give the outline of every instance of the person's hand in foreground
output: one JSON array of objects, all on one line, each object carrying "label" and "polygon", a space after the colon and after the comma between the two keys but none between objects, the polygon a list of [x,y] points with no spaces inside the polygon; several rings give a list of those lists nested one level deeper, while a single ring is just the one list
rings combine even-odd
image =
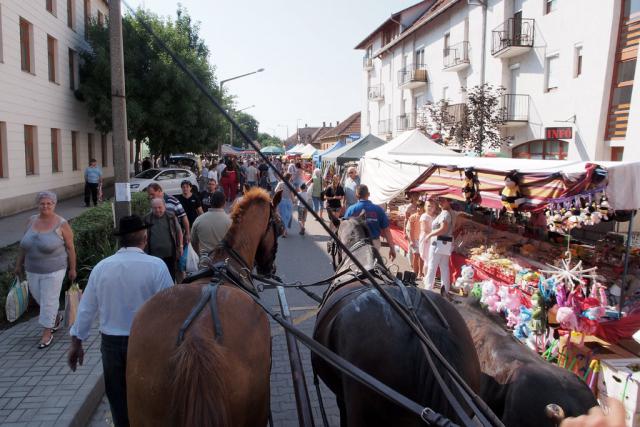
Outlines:
[{"label": "person's hand in foreground", "polygon": [[625,427],[625,409],[620,400],[613,398],[607,398],[607,407],[606,414],[601,407],[597,406],[592,408],[587,415],[583,415],[578,417],[571,417],[564,420],[560,425],[560,427]]}]

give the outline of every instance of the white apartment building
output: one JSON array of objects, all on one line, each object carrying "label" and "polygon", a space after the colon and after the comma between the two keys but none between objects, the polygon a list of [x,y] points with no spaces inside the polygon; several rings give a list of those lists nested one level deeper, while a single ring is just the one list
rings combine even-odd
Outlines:
[{"label": "white apartment building", "polygon": [[107,0],[0,0],[0,217],[34,207],[34,195],[41,190],[55,190],[60,199],[81,193],[84,186],[83,172],[90,158],[96,158],[107,179],[113,176],[113,162],[111,136],[97,132],[84,104],[75,98],[74,91],[78,86],[79,77],[78,72],[79,52],[86,48],[85,25],[93,18],[105,23],[108,12]]},{"label": "white apartment building", "polygon": [[387,140],[416,125],[416,110],[425,103],[448,99],[453,117],[464,106],[467,89],[484,82],[507,89],[502,100],[505,124],[501,132],[512,138],[510,147],[503,147],[504,154],[515,157],[580,160],[640,160],[640,147],[635,145],[640,138],[640,91],[633,91],[636,69],[637,46],[640,39],[640,0],[426,0],[394,14],[355,47],[364,50],[363,79],[362,135],[372,133]]}]

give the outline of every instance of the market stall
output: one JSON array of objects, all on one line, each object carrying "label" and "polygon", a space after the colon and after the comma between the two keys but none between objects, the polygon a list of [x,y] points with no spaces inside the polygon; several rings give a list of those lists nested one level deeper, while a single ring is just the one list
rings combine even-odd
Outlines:
[{"label": "market stall", "polygon": [[347,142],[340,140],[342,141],[338,141],[333,145],[327,149],[319,152],[315,153],[312,157],[313,162],[316,167],[320,167],[322,164],[323,156],[324,156],[332,152],[345,146]]},{"label": "market stall", "polygon": [[376,204],[380,204],[389,202],[403,193],[421,174],[425,172],[435,159],[444,156],[454,159],[463,158],[461,154],[448,149],[428,138],[418,130],[403,133],[391,141],[365,153],[359,164],[361,182],[366,183],[369,188],[371,201]]},{"label": "market stall", "polygon": [[350,162],[357,162],[368,152],[380,147],[385,144],[385,141],[371,134],[370,134],[352,143],[346,145],[338,149],[336,149],[323,156],[323,161],[335,163],[340,166]]}]

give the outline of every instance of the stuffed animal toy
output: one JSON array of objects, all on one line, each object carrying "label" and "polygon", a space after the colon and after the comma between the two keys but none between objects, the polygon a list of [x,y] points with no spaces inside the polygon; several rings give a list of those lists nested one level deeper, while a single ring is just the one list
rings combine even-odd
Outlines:
[{"label": "stuffed animal toy", "polygon": [[607,198],[605,194],[600,198],[599,205],[599,209],[598,209],[601,216],[601,221],[607,222],[611,220],[610,216],[611,213],[609,212],[610,206]]},{"label": "stuffed animal toy", "polygon": [[489,311],[494,312],[494,313],[499,311],[499,307],[498,307],[500,300],[499,296],[497,294],[497,289],[495,284],[490,279],[482,283],[482,294],[481,303],[486,305]]},{"label": "stuffed animal toy", "polygon": [[539,335],[543,334],[546,330],[546,314],[544,306],[544,300],[541,292],[539,290],[533,294],[531,298],[532,308],[532,319],[529,325],[530,329],[534,335]]},{"label": "stuffed animal toy", "polygon": [[473,287],[474,269],[470,266],[466,265],[461,268],[461,272],[460,277],[458,277],[454,285],[455,288],[461,290],[466,296]]},{"label": "stuffed animal toy", "polygon": [[524,306],[520,306],[520,313],[519,320],[517,324],[514,329],[513,333],[516,338],[522,339],[526,339],[530,334],[530,330],[528,326],[531,319],[532,314],[531,310]]},{"label": "stuffed animal toy", "polygon": [[520,178],[516,172],[512,172],[506,176],[504,181],[505,185],[500,194],[502,203],[505,209],[510,212],[516,212],[525,199],[523,198],[519,188],[520,182]]},{"label": "stuffed animal toy", "polygon": [[576,315],[574,311],[571,307],[565,307],[559,307],[557,311],[556,318],[557,322],[561,325],[563,329],[567,329],[573,331],[578,329],[578,323]]},{"label": "stuffed animal toy", "polygon": [[476,198],[478,194],[479,188],[479,182],[476,174],[473,168],[465,168],[464,173],[465,177],[464,186],[462,190],[462,193],[467,203],[472,203]]},{"label": "stuffed animal toy", "polygon": [[501,308],[505,311],[506,315],[507,322],[507,326],[511,328],[515,327],[519,321],[521,303],[520,298],[518,291],[510,291],[505,286],[506,292],[501,299]]}]

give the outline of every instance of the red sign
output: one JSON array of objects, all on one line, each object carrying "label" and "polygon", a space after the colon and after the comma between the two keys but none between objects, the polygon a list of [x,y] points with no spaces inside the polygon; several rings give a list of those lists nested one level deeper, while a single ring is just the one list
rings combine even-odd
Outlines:
[{"label": "red sign", "polygon": [[569,139],[573,138],[573,131],[572,127],[549,127],[545,129],[545,139]]}]

